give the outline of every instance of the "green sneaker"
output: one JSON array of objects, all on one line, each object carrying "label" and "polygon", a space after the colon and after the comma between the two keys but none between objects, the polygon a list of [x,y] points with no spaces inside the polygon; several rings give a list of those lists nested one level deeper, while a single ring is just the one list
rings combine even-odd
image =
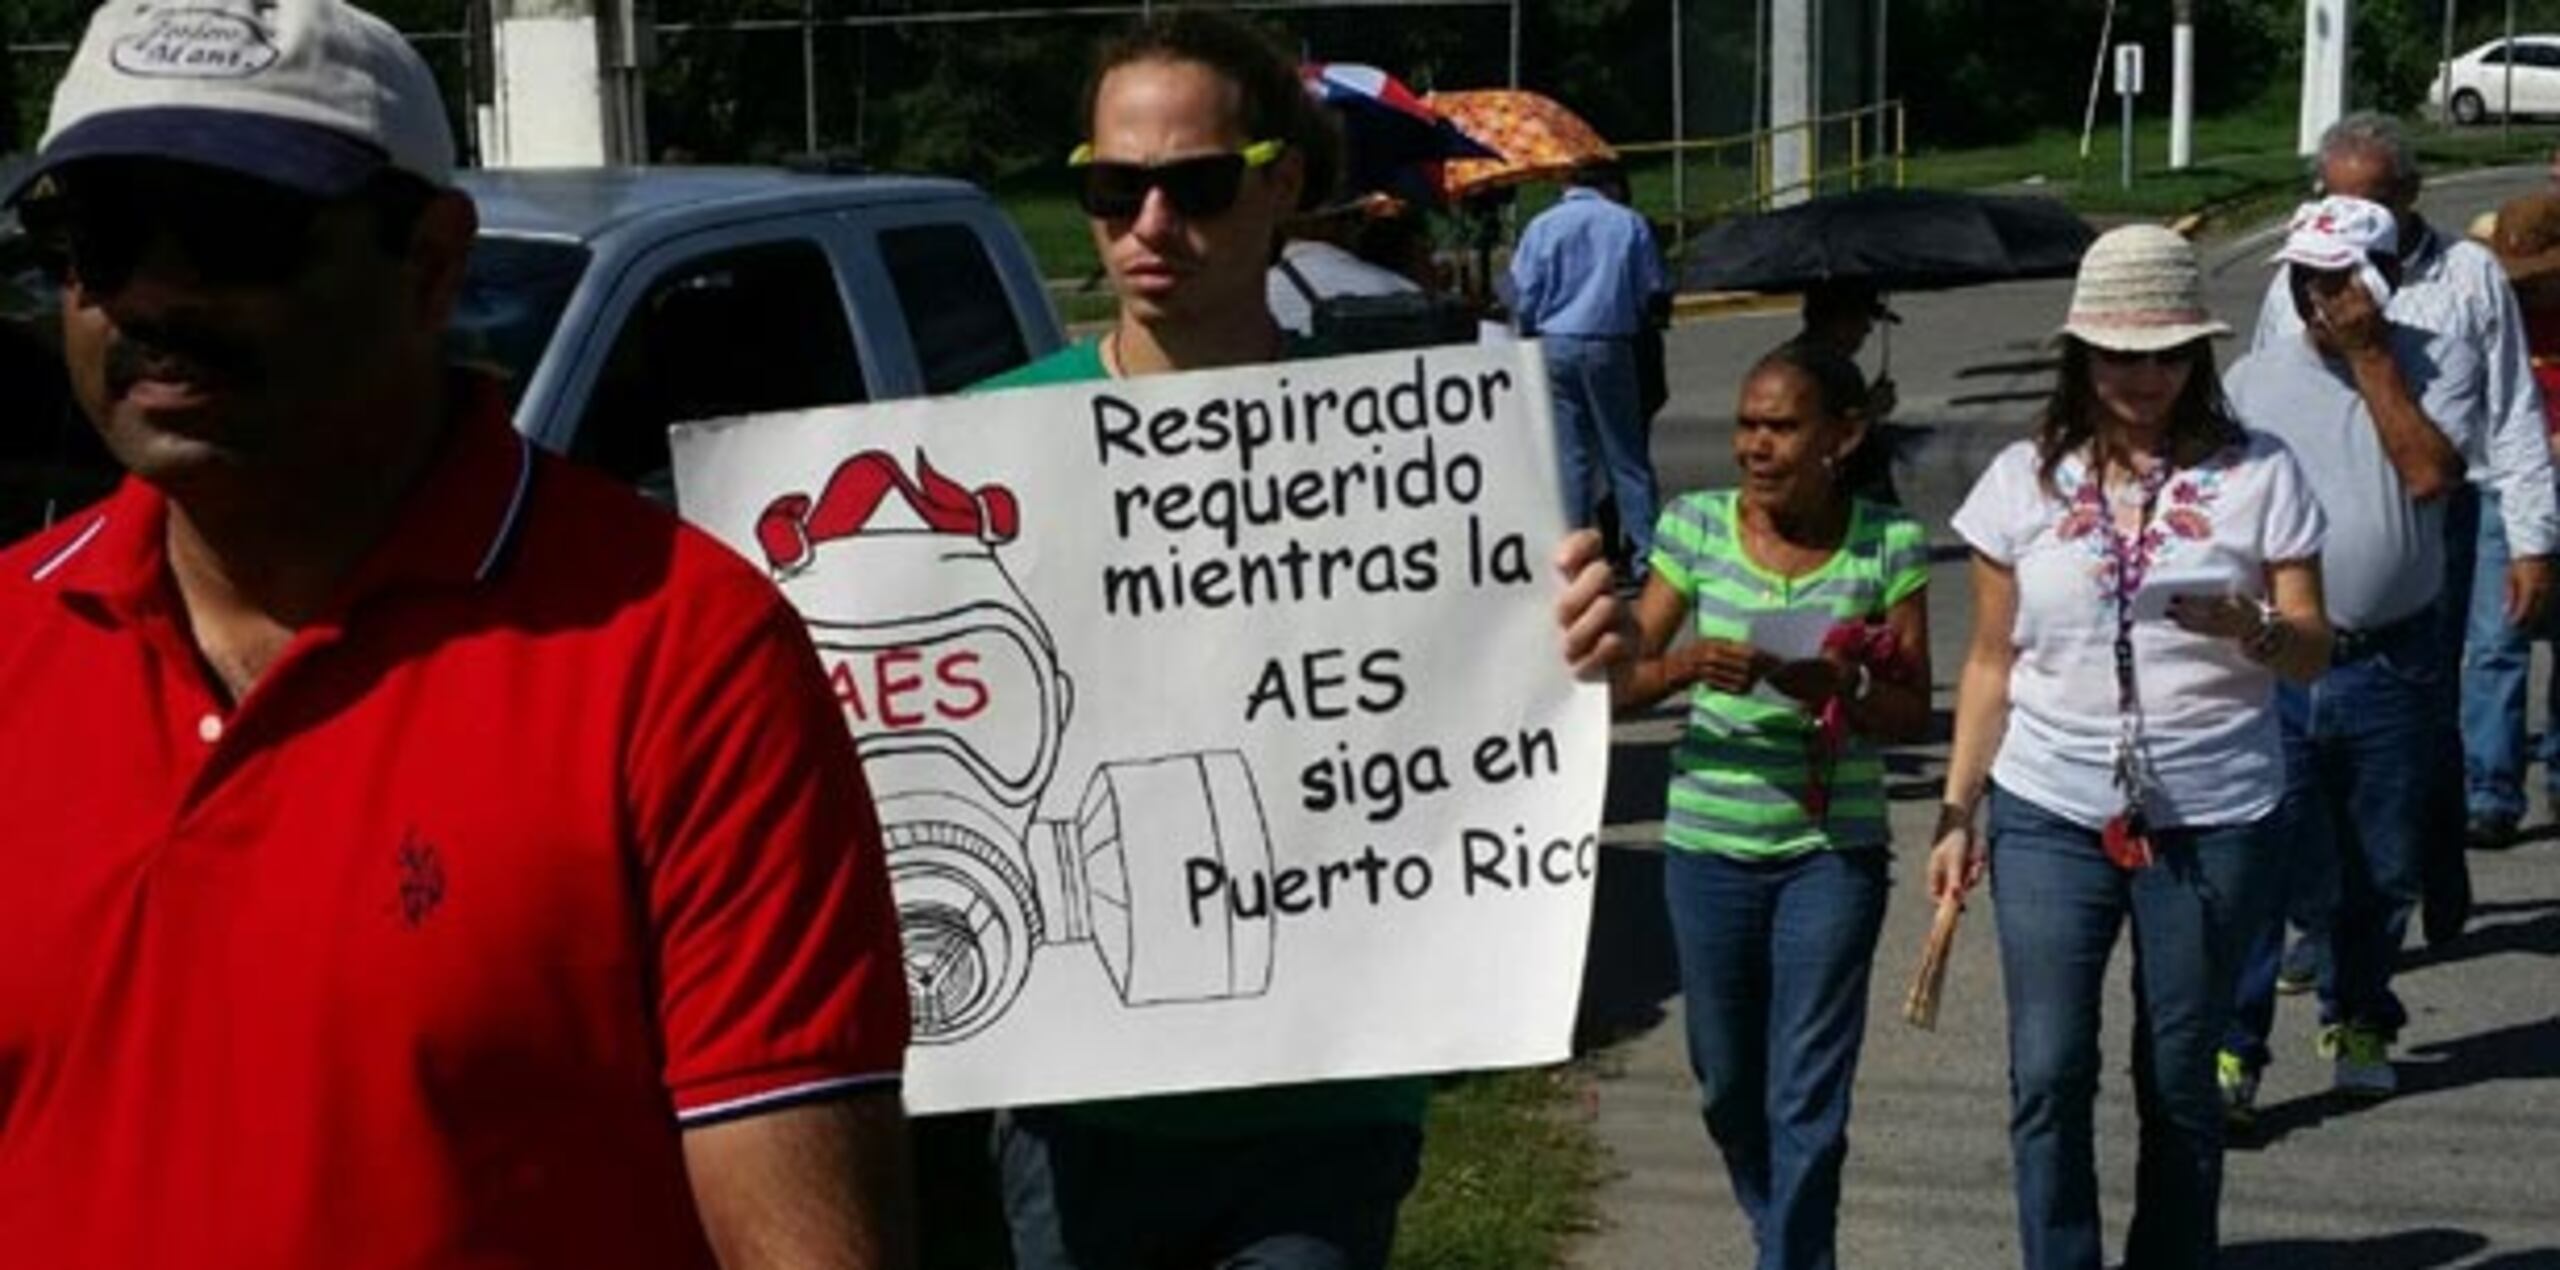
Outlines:
[{"label": "green sneaker", "polygon": [[2389,1038],[2382,1030],[2351,1024],[2326,1026],[2320,1034],[2319,1052],[2333,1061],[2333,1091],[2347,1096],[2365,1100],[2380,1100],[2396,1094],[2397,1078],[2389,1056]]},{"label": "green sneaker", "polygon": [[2254,1127],[2256,1116],[2255,1103],[2260,1083],[2260,1074],[2250,1068],[2240,1056],[2225,1049],[2217,1054],[2217,1075],[2224,1108],[2226,1127],[2236,1131],[2245,1131]]}]

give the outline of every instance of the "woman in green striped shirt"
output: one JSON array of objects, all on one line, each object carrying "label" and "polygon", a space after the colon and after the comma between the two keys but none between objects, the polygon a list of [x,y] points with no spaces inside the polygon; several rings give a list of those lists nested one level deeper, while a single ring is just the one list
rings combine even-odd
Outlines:
[{"label": "woman in green striped shirt", "polygon": [[[1665,892],[1681,968],[1691,1063],[1702,1088],[1706,1124],[1757,1236],[1759,1270],[1829,1270],[1852,1085],[1864,1024],[1868,973],[1889,890],[1881,740],[1917,740],[1929,725],[1925,534],[1911,518],[1846,494],[1837,477],[1864,435],[1864,387],[1856,367],[1834,351],[1795,343],[1765,356],[1744,381],[1733,437],[1741,488],[1688,493],[1662,513],[1638,613],[1640,654],[1619,672],[1612,693],[1620,710],[1642,709],[1686,689],[1690,719],[1674,754],[1666,817]],[[1672,646],[1694,616],[1695,639]]]}]

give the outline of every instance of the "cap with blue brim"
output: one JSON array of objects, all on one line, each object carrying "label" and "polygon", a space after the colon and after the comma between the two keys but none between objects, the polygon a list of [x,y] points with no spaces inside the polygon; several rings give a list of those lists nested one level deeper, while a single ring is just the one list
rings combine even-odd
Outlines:
[{"label": "cap with blue brim", "polygon": [[197,0],[179,9],[155,0],[111,0],[96,11],[54,99],[50,123],[33,165],[4,196],[14,202],[64,164],[103,159],[161,159],[224,170],[318,197],[343,196],[384,170],[402,171],[436,188],[451,185],[455,151],[433,74],[403,36],[381,20],[340,0]]}]

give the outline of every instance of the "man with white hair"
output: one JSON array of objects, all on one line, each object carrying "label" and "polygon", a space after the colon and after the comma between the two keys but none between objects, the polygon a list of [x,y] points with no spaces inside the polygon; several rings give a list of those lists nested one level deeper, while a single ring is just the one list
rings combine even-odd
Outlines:
[{"label": "man with white hair", "polygon": [[[2395,323],[2427,333],[2427,355],[2461,387],[2437,420],[2466,458],[2469,483],[2447,506],[2448,553],[2440,641],[2446,722],[2442,806],[2433,820],[2424,883],[2427,937],[2438,942],[2457,936],[2467,917],[2470,887],[2461,849],[2466,838],[2485,846],[2504,845],[2523,813],[2521,707],[2530,630],[2551,600],[2560,529],[2551,459],[2542,436],[2541,402],[2513,290],[2493,254],[2479,244],[2439,232],[2415,210],[2422,178],[2403,132],[2389,116],[2363,111],[2338,120],[2323,136],[2319,170],[2323,191],[2368,199],[2392,210],[2403,277],[2388,313]],[[2280,284],[2268,291],[2255,342],[2292,336],[2302,328]]]},{"label": "man with white hair", "polygon": [[[2295,336],[2267,339],[2228,370],[2225,387],[2242,421],[2286,442],[2330,521],[2322,559],[2325,609],[2335,632],[2330,670],[2308,687],[2278,686],[2287,775],[2276,840],[2289,845],[2289,888],[2322,867],[2337,869],[2342,886],[2329,926],[2331,960],[2321,984],[2324,1051],[2333,1058],[2336,1088],[2359,1096],[2385,1097],[2397,1088],[2388,1048],[2403,1020],[2388,985],[2409,907],[2417,892],[2430,777],[2409,762],[2436,726],[2434,602],[2444,577],[2446,499],[2462,484],[2465,462],[2453,435],[2438,422],[2461,408],[2466,387],[2432,357],[2428,333],[2385,316],[2401,281],[2396,220],[2388,208],[2365,199],[2331,196],[2301,208],[2281,250],[2278,287],[2295,319]],[[2282,921],[2271,912],[2244,975],[2221,1070],[2227,1107],[2237,1122],[2249,1118],[2266,1050]]]}]

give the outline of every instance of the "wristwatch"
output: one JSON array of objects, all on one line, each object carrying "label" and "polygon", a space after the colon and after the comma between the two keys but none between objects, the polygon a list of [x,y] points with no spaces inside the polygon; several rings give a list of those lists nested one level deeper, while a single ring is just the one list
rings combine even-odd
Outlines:
[{"label": "wristwatch", "polygon": [[2261,661],[2269,660],[2279,652],[2290,632],[2275,606],[2262,600],[2257,605],[2258,626],[2243,642],[2243,651],[2252,658]]}]

